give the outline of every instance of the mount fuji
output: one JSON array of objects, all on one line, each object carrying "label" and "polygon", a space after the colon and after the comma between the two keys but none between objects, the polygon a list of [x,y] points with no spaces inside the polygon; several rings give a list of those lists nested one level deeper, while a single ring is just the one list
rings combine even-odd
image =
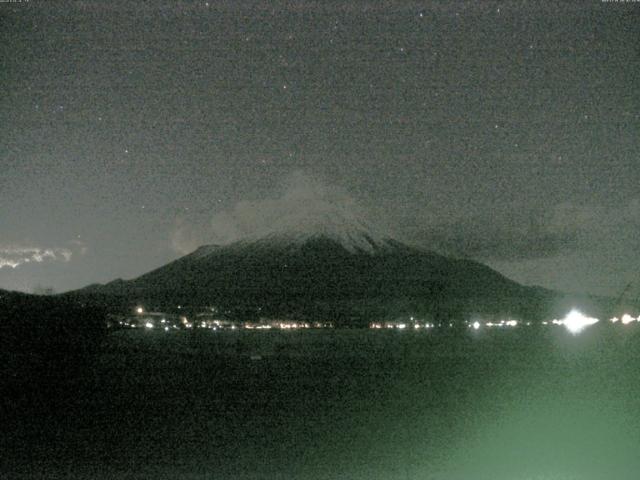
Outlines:
[{"label": "mount fuji", "polygon": [[524,287],[482,264],[471,260],[451,258],[398,241],[366,221],[335,208],[321,210],[309,220],[287,218],[273,221],[269,228],[226,245],[206,245],[164,266],[131,280],[117,280],[104,285],[93,285],[69,294],[113,305],[130,306],[138,302],[167,309],[180,305],[216,305],[233,315],[288,316],[330,319],[350,325],[364,323],[371,318],[419,315],[436,319],[461,319],[477,314],[490,317],[508,315],[524,318],[543,318],[556,293],[537,287]]}]

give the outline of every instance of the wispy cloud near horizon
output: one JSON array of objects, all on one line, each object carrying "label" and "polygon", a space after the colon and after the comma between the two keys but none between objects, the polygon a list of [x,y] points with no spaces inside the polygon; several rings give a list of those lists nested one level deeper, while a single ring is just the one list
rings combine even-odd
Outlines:
[{"label": "wispy cloud near horizon", "polygon": [[68,262],[71,260],[73,253],[70,249],[64,248],[44,248],[34,247],[4,246],[0,245],[0,269],[7,267],[15,269],[25,264],[41,263],[46,262]]}]

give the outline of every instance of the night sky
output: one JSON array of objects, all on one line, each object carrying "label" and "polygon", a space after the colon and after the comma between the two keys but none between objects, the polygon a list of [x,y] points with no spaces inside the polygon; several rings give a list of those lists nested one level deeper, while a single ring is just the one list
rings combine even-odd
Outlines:
[{"label": "night sky", "polygon": [[131,278],[175,259],[200,244],[231,241],[252,230],[268,212],[301,208],[330,197],[362,209],[400,239],[444,253],[478,259],[519,282],[578,292],[618,294],[629,280],[640,280],[640,3],[585,1],[452,2],[208,1],[191,2],[145,1],[0,3],[0,288],[29,291],[45,286],[61,291],[118,278]]}]

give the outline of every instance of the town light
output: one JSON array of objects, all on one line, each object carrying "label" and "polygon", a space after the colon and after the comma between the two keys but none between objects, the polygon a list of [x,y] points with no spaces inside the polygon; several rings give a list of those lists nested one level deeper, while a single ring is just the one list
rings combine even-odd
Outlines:
[{"label": "town light", "polygon": [[580,312],[576,310],[572,310],[563,320],[559,321],[559,324],[563,324],[573,335],[580,333],[583,329],[596,323],[599,321],[598,319],[585,316]]},{"label": "town light", "polygon": [[621,319],[622,324],[626,325],[636,320],[635,318],[628,314],[624,314]]}]

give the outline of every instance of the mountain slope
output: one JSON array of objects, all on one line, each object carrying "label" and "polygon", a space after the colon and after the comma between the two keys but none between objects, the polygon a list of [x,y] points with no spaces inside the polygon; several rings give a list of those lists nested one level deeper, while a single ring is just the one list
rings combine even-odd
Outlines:
[{"label": "mountain slope", "polygon": [[98,296],[110,302],[117,298],[124,302],[143,302],[167,308],[177,305],[217,305],[243,314],[325,316],[361,319],[370,315],[392,316],[403,313],[413,313],[445,318],[466,316],[475,313],[494,315],[509,314],[532,317],[551,296],[550,292],[524,287],[477,262],[449,258],[404,244],[390,238],[370,234],[366,231],[345,231],[338,235],[333,232],[274,233],[263,237],[246,239],[224,246],[205,246],[173,262],[130,281],[118,280],[103,286],[92,286],[81,292],[85,295]]}]

